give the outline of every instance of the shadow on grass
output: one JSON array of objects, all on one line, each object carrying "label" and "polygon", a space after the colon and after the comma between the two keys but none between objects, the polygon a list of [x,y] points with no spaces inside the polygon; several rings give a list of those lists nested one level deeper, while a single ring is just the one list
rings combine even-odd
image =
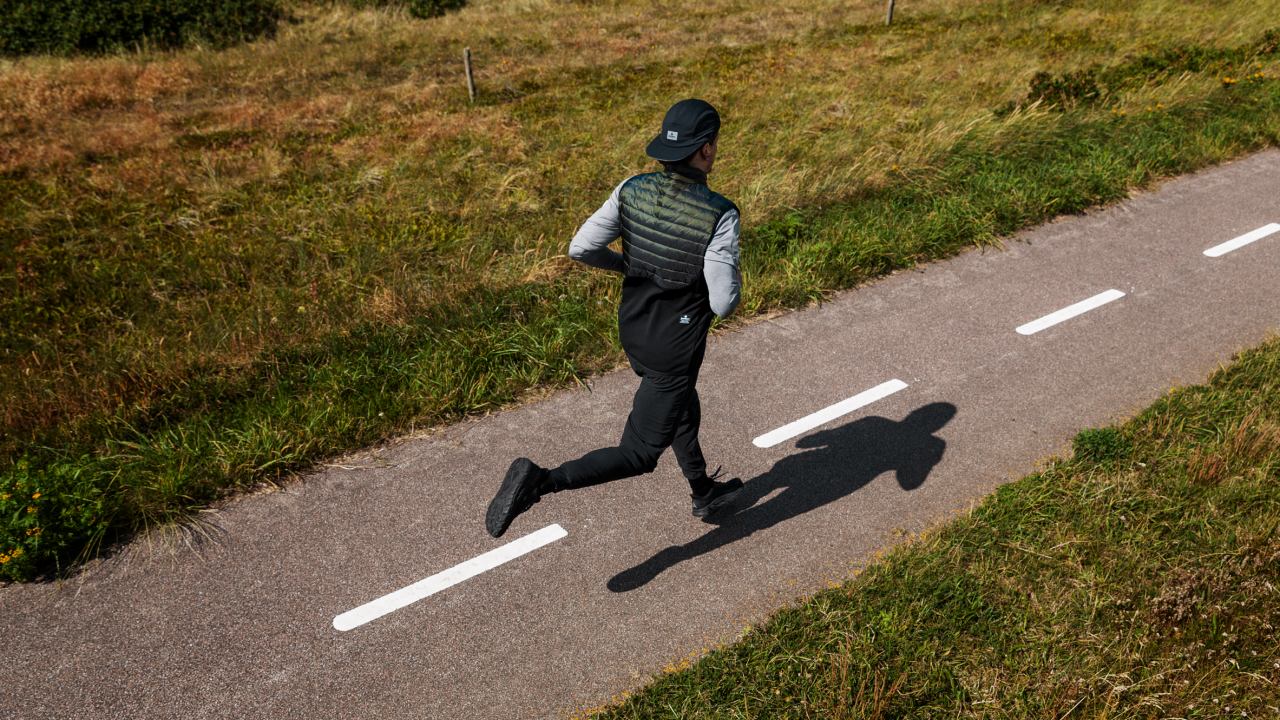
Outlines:
[{"label": "shadow on grass", "polygon": [[[747,481],[736,505],[745,509],[736,513],[722,512],[706,520],[718,527],[685,545],[668,547],[638,565],[622,571],[609,580],[606,586],[615,593],[638,589],[678,563],[698,557],[851,494],[885,472],[894,471],[901,488],[910,491],[920,486],[943,456],[947,443],[934,434],[954,417],[958,409],[950,403],[938,402],[919,407],[899,422],[880,417],[870,417],[801,438],[795,447],[808,451],[782,458],[768,472]],[[781,489],[779,493],[764,502],[760,500]]]}]

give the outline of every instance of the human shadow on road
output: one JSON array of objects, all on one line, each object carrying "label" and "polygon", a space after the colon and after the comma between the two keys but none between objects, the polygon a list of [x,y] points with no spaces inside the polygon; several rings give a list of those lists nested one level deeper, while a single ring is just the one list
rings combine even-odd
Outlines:
[{"label": "human shadow on road", "polygon": [[[913,490],[921,485],[942,457],[947,443],[934,434],[949,422],[958,410],[951,403],[937,402],[915,409],[900,422],[881,417],[870,417],[801,438],[795,446],[806,451],[780,459],[768,472],[747,481],[734,506],[746,509],[733,513],[729,508],[707,519],[718,527],[685,545],[668,547],[638,565],[622,571],[609,580],[606,587],[615,592],[625,592],[642,587],[664,571],[677,564],[712,551],[851,494],[885,472],[893,470],[902,489]],[[780,489],[779,493],[761,504],[760,500]]]}]

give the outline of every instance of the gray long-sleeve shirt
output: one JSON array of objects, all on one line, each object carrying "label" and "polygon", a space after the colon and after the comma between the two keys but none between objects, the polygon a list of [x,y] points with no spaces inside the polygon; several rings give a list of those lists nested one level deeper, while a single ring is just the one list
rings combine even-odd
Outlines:
[{"label": "gray long-sleeve shirt", "polygon": [[[732,314],[740,302],[741,281],[739,271],[739,212],[730,209],[720,220],[704,255],[704,277],[708,288],[711,310],[722,317]],[[572,240],[568,253],[571,258],[590,266],[621,273],[624,269],[622,254],[607,247],[621,234],[619,195],[623,180],[613,191],[605,202],[579,229]]]}]

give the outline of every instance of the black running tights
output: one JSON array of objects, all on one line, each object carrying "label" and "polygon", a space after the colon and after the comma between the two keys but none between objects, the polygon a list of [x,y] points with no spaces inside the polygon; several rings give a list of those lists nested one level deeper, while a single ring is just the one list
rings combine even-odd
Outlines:
[{"label": "black running tights", "polygon": [[700,405],[696,389],[696,376],[661,376],[643,373],[619,446],[594,450],[551,471],[550,481],[555,490],[585,487],[652,472],[664,450],[671,447],[686,478],[695,492],[705,492],[706,478],[706,463],[699,444]]}]

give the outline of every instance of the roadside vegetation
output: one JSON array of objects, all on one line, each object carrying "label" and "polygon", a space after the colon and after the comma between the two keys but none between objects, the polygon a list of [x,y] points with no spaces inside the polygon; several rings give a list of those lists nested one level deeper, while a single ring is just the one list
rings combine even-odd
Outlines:
[{"label": "roadside vegetation", "polygon": [[140,47],[170,48],[198,42],[205,42],[218,47],[272,34],[284,13],[280,0],[6,0],[0,7],[0,55],[16,56],[41,53],[67,54],[79,52],[96,53]]},{"label": "roadside vegetation", "polygon": [[1073,459],[1050,461],[1043,471],[1004,486],[970,513],[889,552],[854,579],[781,611],[733,643],[669,673],[595,717],[601,720],[631,718],[1068,718],[1273,718],[1280,714],[1280,339],[1275,338],[1216,373],[1205,386],[1177,389],[1122,426],[1083,431],[1076,439]]},{"label": "roadside vegetation", "polygon": [[[218,48],[273,35],[282,21],[292,19],[287,12],[288,0],[6,0],[0,7],[0,56],[120,52],[143,48],[168,49],[203,43]],[[466,0],[329,0],[357,9],[374,7],[400,9],[417,18],[434,17],[463,6]]]},{"label": "roadside vegetation", "polygon": [[[399,7],[356,10],[344,4],[294,4],[274,38],[228,48],[0,61],[0,495],[0,551],[22,558],[0,565],[0,578],[25,579],[57,571],[150,524],[171,521],[224,496],[390,435],[501,407],[537,386],[568,384],[616,364],[615,279],[571,267],[563,252],[574,229],[626,174],[649,169],[642,148],[670,101],[704,96],[722,108],[725,124],[714,184],[744,210],[745,317],[806,304],[897,268],[987,244],[1018,228],[1122,197],[1134,188],[1280,141],[1279,2],[1204,2],[1193,13],[1159,0],[1127,3],[929,0],[900,4],[893,27],[884,27],[881,2],[707,0],[698,6],[493,0],[425,21]],[[459,58],[464,45],[476,54],[479,98],[469,104]]]}]

